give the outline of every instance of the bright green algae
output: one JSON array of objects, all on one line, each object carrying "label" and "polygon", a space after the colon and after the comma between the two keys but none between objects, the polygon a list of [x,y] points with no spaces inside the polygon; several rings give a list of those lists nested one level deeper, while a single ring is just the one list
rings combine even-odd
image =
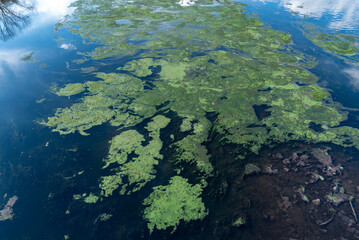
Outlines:
[{"label": "bright green algae", "polygon": [[[205,144],[213,134],[219,136],[223,144],[230,143],[240,144],[256,154],[263,145],[294,140],[313,142],[329,142],[348,147],[359,147],[359,130],[349,127],[338,127],[346,118],[346,114],[327,102],[332,102],[327,92],[316,85],[317,78],[302,66],[315,66],[303,54],[293,51],[291,38],[288,34],[270,29],[256,18],[250,18],[243,14],[242,6],[229,0],[219,3],[203,0],[190,7],[182,7],[172,0],[139,1],[131,2],[94,0],[90,1],[78,0],[71,5],[76,7],[72,16],[60,24],[92,43],[102,45],[89,52],[81,54],[85,57],[76,62],[81,63],[90,59],[119,58],[125,61],[111,73],[98,72],[93,74],[97,79],[77,85],[68,85],[58,91],[58,95],[68,96],[81,93],[82,99],[68,108],[57,109],[55,114],[41,123],[62,134],[79,133],[85,135],[94,126],[108,122],[121,132],[110,141],[110,149],[103,163],[107,173],[100,180],[101,196],[108,197],[118,190],[121,195],[138,191],[156,177],[156,165],[161,161],[169,160],[175,164],[194,164],[202,175],[196,179],[204,184],[193,186],[180,176],[174,176],[168,186],[157,186],[144,203],[146,207],[144,217],[148,222],[149,230],[164,229],[170,226],[176,228],[182,219],[186,221],[202,219],[206,212],[200,196],[205,185],[205,180],[214,170]],[[180,126],[181,136],[172,129],[173,139],[170,146],[163,146],[161,132],[170,122],[168,111],[182,118]],[[255,106],[267,106],[267,115],[262,118],[256,113]],[[173,153],[169,159],[163,159],[162,148],[170,149]],[[317,132],[309,128],[311,122],[322,126],[323,131]],[[149,120],[143,132],[137,130],[137,126]],[[213,122],[207,118],[208,112],[217,117]],[[189,200],[177,204],[177,200],[183,198]],[[183,206],[176,212],[178,206]]]},{"label": "bright green algae", "polygon": [[59,96],[70,96],[78,94],[84,91],[85,90],[83,84],[79,83],[75,83],[73,84],[68,84],[63,88],[62,88],[54,93],[57,94]]},{"label": "bright green algae", "polygon": [[[107,197],[113,193],[120,185],[122,185],[120,193],[122,194],[129,193],[127,194],[140,190],[146,183],[155,178],[155,173],[154,166],[158,164],[158,160],[160,160],[164,157],[159,153],[162,148],[162,143],[160,139],[160,130],[168,125],[170,121],[170,119],[160,115],[154,117],[150,123],[147,126],[151,139],[147,145],[142,144],[145,140],[145,138],[135,130],[129,130],[122,133],[112,139],[109,154],[105,161],[106,165],[103,167],[106,168],[111,164],[116,163],[120,166],[116,169],[116,174],[102,177],[102,181],[100,185],[102,192],[101,194]],[[133,153],[137,156],[130,159],[127,156]],[[127,183],[122,179],[127,178]],[[132,187],[132,190],[127,188]]]},{"label": "bright green algae", "polygon": [[202,188],[199,184],[193,185],[187,182],[188,180],[179,176],[173,176],[167,185],[154,187],[153,191],[144,201],[144,205],[147,206],[144,212],[144,217],[148,222],[148,227],[151,233],[156,228],[160,230],[170,227],[174,227],[173,231],[175,231],[177,226],[181,220],[187,222],[198,219],[203,219],[208,214],[204,204],[201,200],[200,196],[202,192]]}]

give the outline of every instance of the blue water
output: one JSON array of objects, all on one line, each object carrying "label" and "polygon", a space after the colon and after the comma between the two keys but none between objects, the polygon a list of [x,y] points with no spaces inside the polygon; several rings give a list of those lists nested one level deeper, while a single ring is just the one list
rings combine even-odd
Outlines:
[{"label": "blue water", "polygon": [[[99,173],[94,169],[101,169],[101,164],[98,160],[104,157],[108,148],[108,142],[114,133],[108,128],[102,126],[91,129],[91,136],[84,140],[80,135],[60,136],[37,124],[37,120],[54,113],[56,108],[71,105],[69,100],[55,97],[49,88],[55,84],[75,82],[84,78],[80,72],[68,70],[66,63],[78,58],[77,51],[84,51],[92,46],[83,44],[80,37],[72,34],[63,29],[58,32],[52,32],[61,16],[50,16],[44,11],[37,14],[32,14],[32,22],[13,38],[5,42],[0,42],[0,208],[7,202],[2,197],[6,192],[8,196],[18,195],[19,199],[14,208],[15,216],[13,220],[0,222],[0,240],[32,239],[64,239],[64,235],[71,233],[74,239],[105,239],[109,236],[115,239],[135,239],[147,235],[145,223],[140,219],[139,209],[136,209],[145,195],[137,194],[120,202],[115,199],[101,209],[97,209],[92,212],[81,206],[75,206],[78,210],[78,218],[70,218],[63,214],[71,203],[73,192],[82,192],[88,186],[96,186]],[[318,65],[310,70],[319,77],[319,85],[330,90],[334,101],[340,102],[345,108],[359,108],[359,66],[351,65],[336,57],[325,52],[307,40],[293,24],[297,21],[311,22],[328,29],[359,36],[359,7],[359,1],[289,1],[267,1],[243,0],[238,2],[247,3],[246,13],[256,16],[273,29],[284,31],[291,34],[296,49],[317,58]],[[117,217],[105,224],[95,227],[93,223],[95,216],[110,208]],[[359,127],[356,118],[358,113],[355,109],[349,111],[349,120],[344,125]],[[73,181],[64,181],[64,177],[69,177],[80,171],[85,171],[85,175]],[[34,51],[33,59],[39,59],[38,62],[24,62],[19,59]],[[67,40],[60,42],[54,36],[61,36]],[[171,237],[178,239],[186,239],[178,234]],[[39,104],[35,101],[43,99],[46,104]],[[170,235],[157,236],[164,239]],[[98,67],[106,70],[106,65]]]}]

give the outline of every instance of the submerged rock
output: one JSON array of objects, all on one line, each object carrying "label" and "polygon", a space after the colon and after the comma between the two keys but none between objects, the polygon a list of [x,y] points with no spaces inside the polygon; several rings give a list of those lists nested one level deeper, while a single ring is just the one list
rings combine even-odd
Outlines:
[{"label": "submerged rock", "polygon": [[14,196],[10,198],[5,206],[1,211],[0,209],[0,221],[11,220],[12,220],[13,216],[14,216],[13,209],[14,204],[15,204],[18,199],[18,197],[16,196]]},{"label": "submerged rock", "polygon": [[317,206],[320,205],[321,201],[320,199],[314,199],[313,198],[312,203]]}]

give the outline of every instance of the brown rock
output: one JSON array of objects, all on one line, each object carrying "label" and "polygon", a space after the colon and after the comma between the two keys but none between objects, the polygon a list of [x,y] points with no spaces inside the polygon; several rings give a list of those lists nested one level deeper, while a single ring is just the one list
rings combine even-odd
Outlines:
[{"label": "brown rock", "polygon": [[321,201],[320,199],[315,199],[311,201],[313,202],[312,203],[317,206],[320,205]]}]

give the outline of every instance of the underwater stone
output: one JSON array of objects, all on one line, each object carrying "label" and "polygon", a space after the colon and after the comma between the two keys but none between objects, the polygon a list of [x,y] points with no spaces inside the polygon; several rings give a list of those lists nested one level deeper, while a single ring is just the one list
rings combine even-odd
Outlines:
[{"label": "underwater stone", "polygon": [[16,202],[18,199],[18,197],[16,196],[14,196],[10,198],[7,203],[1,211],[0,209],[0,221],[11,220],[13,219],[14,215],[13,211],[13,207]]}]

